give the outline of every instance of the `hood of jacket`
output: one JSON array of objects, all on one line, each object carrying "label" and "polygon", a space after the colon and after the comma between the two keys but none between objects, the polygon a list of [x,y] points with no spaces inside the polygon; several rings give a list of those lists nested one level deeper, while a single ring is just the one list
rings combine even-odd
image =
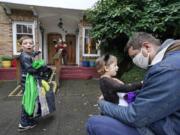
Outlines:
[{"label": "hood of jacket", "polygon": [[151,66],[156,64],[162,61],[165,55],[169,52],[176,51],[180,51],[180,40],[167,39],[161,46],[157,52],[155,57],[153,59],[150,65]]}]

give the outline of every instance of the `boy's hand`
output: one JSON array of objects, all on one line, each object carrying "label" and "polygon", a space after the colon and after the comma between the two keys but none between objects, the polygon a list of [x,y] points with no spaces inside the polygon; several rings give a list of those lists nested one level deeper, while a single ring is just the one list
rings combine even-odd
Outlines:
[{"label": "boy's hand", "polygon": [[33,60],[38,60],[40,58],[37,56],[35,56]]}]

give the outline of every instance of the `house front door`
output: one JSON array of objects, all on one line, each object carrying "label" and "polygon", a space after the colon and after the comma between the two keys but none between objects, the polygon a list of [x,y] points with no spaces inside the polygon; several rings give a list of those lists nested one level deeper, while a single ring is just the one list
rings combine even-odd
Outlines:
[{"label": "house front door", "polygon": [[67,56],[68,62],[66,63],[71,64],[73,65],[76,64],[76,36],[72,34],[67,34],[66,36],[67,50]]},{"label": "house front door", "polygon": [[48,35],[48,64],[53,65],[54,65],[54,59],[53,58],[56,53],[55,45],[56,45],[60,37],[61,38],[62,38],[61,34],[57,33],[51,33],[49,34]]}]

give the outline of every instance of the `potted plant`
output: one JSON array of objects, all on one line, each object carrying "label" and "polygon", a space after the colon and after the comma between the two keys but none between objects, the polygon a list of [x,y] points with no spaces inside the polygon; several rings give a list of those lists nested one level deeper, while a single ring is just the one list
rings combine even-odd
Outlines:
[{"label": "potted plant", "polygon": [[2,57],[0,55],[0,69],[2,66]]},{"label": "potted plant", "polygon": [[2,60],[1,64],[2,62],[2,67],[7,68],[11,67],[11,62],[13,58],[10,56],[2,56]]},{"label": "potted plant", "polygon": [[87,57],[84,57],[82,61],[82,66],[85,67],[89,67],[89,62]]},{"label": "potted plant", "polygon": [[89,61],[89,66],[91,67],[95,67],[96,66],[95,61],[91,61],[93,60]]},{"label": "potted plant", "polygon": [[96,58],[90,58],[89,61],[89,66],[91,67],[95,67],[95,62]]}]

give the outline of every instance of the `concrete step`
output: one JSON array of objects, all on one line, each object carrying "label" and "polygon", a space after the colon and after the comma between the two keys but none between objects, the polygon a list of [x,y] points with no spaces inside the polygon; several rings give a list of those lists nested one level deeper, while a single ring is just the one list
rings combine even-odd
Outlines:
[{"label": "concrete step", "polygon": [[16,68],[14,67],[10,67],[12,68],[0,68],[0,80],[16,80]]},{"label": "concrete step", "polygon": [[93,78],[92,77],[92,75],[84,74],[78,74],[74,75],[70,74],[65,74],[67,75],[60,76],[60,80],[85,80]]},{"label": "concrete step", "polygon": [[88,79],[93,77],[94,78],[98,78],[99,76],[97,72],[96,73],[96,68],[92,67],[77,67],[73,66],[75,67],[71,66],[70,67],[68,66],[66,67],[62,67],[61,70],[60,75],[60,79],[64,80],[77,79]]}]

